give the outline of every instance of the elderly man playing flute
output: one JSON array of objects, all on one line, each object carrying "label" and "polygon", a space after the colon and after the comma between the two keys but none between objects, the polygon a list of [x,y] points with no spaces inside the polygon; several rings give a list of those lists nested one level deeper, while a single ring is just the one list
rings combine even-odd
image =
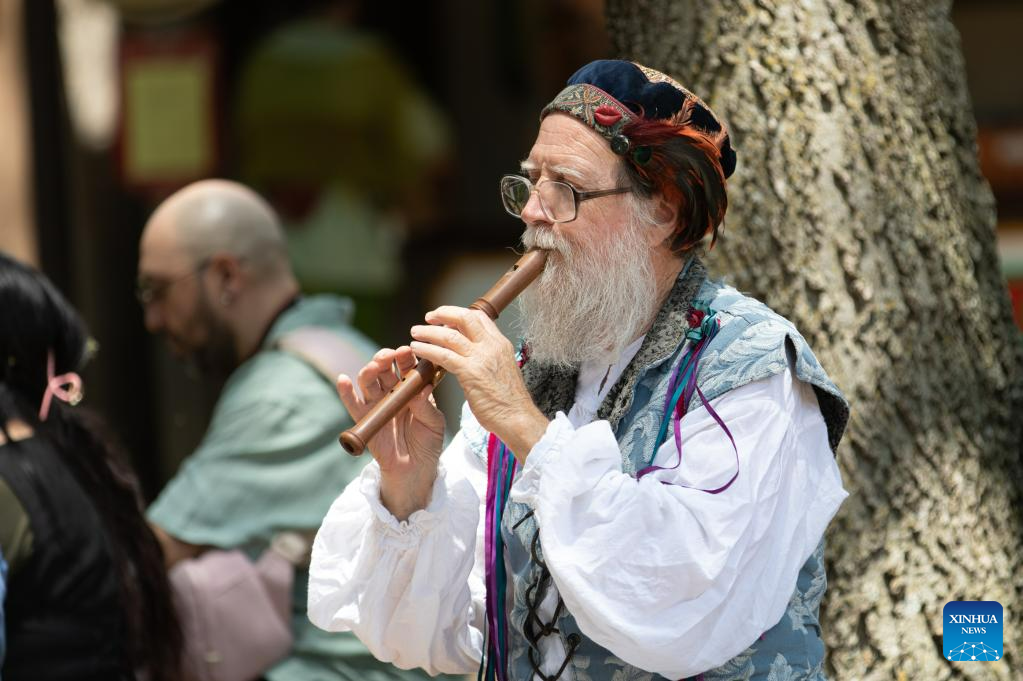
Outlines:
[{"label": "elderly man playing flute", "polygon": [[442,452],[444,420],[426,388],[367,444],[375,461],[337,498],[318,532],[310,571],[309,616],[322,629],[354,632],[378,658],[405,667],[520,681],[652,679],[823,679],[824,650],[817,610],[826,587],[822,534],[846,496],[833,455],[848,418],[848,405],[794,326],[761,303],[709,278],[700,258],[700,243],[715,237],[726,211],[726,181],[737,165],[727,130],[706,104],[667,75],[628,61],[598,61],[581,68],[541,114],[539,133],[518,174],[501,178],[503,207],[524,222],[523,245],[549,251],[546,268],[520,298],[524,341],[518,354],[486,314],[446,305],[426,314],[426,324],[413,327],[411,346],[382,351],[354,377],[340,376],[337,390],[353,417],[360,418],[422,358],[455,374],[467,395],[459,432]]}]

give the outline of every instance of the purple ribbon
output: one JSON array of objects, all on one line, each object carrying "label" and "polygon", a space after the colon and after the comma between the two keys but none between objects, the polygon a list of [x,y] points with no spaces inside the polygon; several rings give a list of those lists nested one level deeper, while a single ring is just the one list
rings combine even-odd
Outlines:
[{"label": "purple ribbon", "polygon": [[506,681],[506,625],[505,580],[503,574],[503,543],[500,537],[500,524],[517,463],[504,445],[494,434],[490,434],[488,441],[488,480],[485,513],[485,562],[487,645],[489,658],[488,671],[492,670],[498,681]]},{"label": "purple ribbon", "polygon": [[674,470],[680,466],[682,459],[682,444],[680,432],[680,421],[687,411],[694,393],[699,396],[708,412],[729,438],[735,454],[736,470],[732,477],[723,485],[714,489],[704,489],[666,481],[659,481],[663,484],[695,489],[711,494],[718,494],[728,489],[739,476],[739,464],[737,446],[730,431],[697,385],[697,364],[713,334],[701,339],[681,360],[672,375],[667,393],[663,410],[666,416],[671,404],[672,397],[677,390],[680,377],[688,372],[688,377],[680,399],[676,403],[672,418],[674,434],[678,457],[673,466],[667,467],[652,465],[645,467],[636,473],[637,480],[650,473],[660,470]]}]

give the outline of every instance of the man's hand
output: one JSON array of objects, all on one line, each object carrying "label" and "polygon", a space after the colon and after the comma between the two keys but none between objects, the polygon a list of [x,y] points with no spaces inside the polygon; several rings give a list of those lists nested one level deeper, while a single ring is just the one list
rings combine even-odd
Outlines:
[{"label": "man's hand", "polygon": [[203,547],[181,541],[170,535],[164,530],[160,526],[150,523],[150,528],[160,544],[164,557],[165,565],[168,570],[180,561],[193,558],[199,555],[204,550]]},{"label": "man's hand", "polygon": [[[437,473],[437,468],[443,442],[444,418],[431,399],[432,385],[423,389],[392,421],[368,441],[367,447],[381,469],[381,502],[399,520],[405,520],[414,512],[427,506]],[[395,367],[403,374],[413,369],[418,362],[408,345],[394,349],[381,349],[358,374],[357,379],[362,395],[357,395],[350,377],[343,374],[337,379],[337,390],[342,401],[353,419],[357,421],[388,393],[399,380]]]},{"label": "man's hand", "polygon": [[522,463],[546,430],[549,421],[535,406],[526,388],[515,359],[513,346],[486,314],[475,310],[451,306],[443,306],[426,314],[427,325],[412,326],[413,341],[410,346],[417,356],[431,361],[457,376],[472,412],[483,427],[497,435]]}]

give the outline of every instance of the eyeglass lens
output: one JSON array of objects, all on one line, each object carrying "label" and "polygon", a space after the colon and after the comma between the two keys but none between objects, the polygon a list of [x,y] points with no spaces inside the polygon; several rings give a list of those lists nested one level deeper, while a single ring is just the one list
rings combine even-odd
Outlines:
[{"label": "eyeglass lens", "polygon": [[534,186],[539,193],[542,205],[548,218],[554,221],[569,221],[575,216],[575,201],[572,189],[568,184],[558,181],[544,181],[535,186],[526,178],[511,176],[502,178],[501,186],[503,203],[507,211],[516,217],[520,216],[529,200]]}]

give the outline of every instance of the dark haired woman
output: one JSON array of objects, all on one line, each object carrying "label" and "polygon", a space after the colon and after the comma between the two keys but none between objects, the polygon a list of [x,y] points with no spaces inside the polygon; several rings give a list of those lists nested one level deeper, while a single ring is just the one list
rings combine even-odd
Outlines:
[{"label": "dark haired woman", "polygon": [[177,678],[181,639],[160,550],[143,517],[134,479],[85,415],[71,407],[82,396],[78,371],[86,358],[87,335],[75,311],[42,274],[0,253],[0,547],[9,567],[5,608],[7,648],[1,675],[5,681],[119,680],[171,681]]}]

